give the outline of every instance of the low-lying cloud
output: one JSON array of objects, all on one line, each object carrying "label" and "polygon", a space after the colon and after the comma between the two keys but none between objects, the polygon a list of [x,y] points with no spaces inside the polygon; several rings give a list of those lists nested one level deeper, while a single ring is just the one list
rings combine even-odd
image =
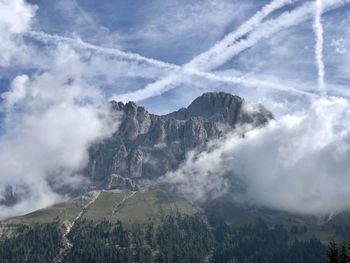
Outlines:
[{"label": "low-lying cloud", "polygon": [[17,184],[17,191],[22,191],[23,197],[18,204],[10,208],[0,205],[0,218],[28,212],[50,205],[62,199],[52,188],[68,185],[70,187],[78,186],[85,179],[77,174],[88,162],[88,150],[91,144],[111,135],[117,127],[118,120],[111,115],[109,105],[101,91],[85,82],[80,76],[78,64],[81,56],[67,46],[62,46],[55,51],[54,62],[51,70],[31,76],[25,75],[18,76],[13,80],[9,91],[2,94],[2,110],[5,115],[4,124],[4,133],[0,137],[0,189],[9,184]]},{"label": "low-lying cloud", "polygon": [[168,173],[163,179],[175,185],[177,190],[183,193],[192,200],[203,200],[209,197],[227,194],[232,196],[235,200],[247,202],[268,207],[297,213],[321,215],[333,213],[350,208],[350,105],[347,100],[339,98],[331,98],[316,100],[307,111],[285,116],[278,120],[271,121],[266,127],[258,129],[248,130],[243,137],[235,133],[229,135],[222,140],[210,144],[206,152],[191,152],[188,156],[186,161],[177,171]]}]

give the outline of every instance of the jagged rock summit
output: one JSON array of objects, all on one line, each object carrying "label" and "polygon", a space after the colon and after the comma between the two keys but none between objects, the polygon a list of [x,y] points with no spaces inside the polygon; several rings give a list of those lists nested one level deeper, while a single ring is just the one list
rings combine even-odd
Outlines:
[{"label": "jagged rock summit", "polygon": [[132,186],[137,178],[148,179],[156,178],[164,174],[168,171],[177,169],[179,165],[185,158],[187,151],[202,147],[210,140],[218,138],[240,125],[249,124],[257,127],[265,124],[274,116],[261,105],[257,105],[246,102],[241,98],[228,93],[220,92],[213,92],[204,94],[196,99],[187,107],[166,115],[161,116],[149,113],[144,107],[139,107],[133,102],[124,103],[112,101],[112,107],[115,112],[122,113],[122,121],[118,130],[112,137],[101,144],[92,146],[90,153],[90,161],[86,173],[93,181],[98,182],[104,187],[109,188],[128,186]]},{"label": "jagged rock summit", "polygon": [[[189,119],[193,117],[200,117],[212,121],[217,122],[221,122],[229,124],[233,127],[240,121],[238,117],[244,117],[239,113],[242,113],[242,107],[245,102],[242,98],[227,93],[221,92],[211,92],[209,93],[205,93],[201,96],[195,99],[187,108],[183,108],[175,112],[171,113],[166,116],[181,120],[185,120]],[[258,117],[257,114],[261,115],[261,117],[265,118],[264,114],[262,114],[263,108],[261,107],[254,116],[244,116],[247,117]],[[266,110],[266,116],[268,113]]]}]

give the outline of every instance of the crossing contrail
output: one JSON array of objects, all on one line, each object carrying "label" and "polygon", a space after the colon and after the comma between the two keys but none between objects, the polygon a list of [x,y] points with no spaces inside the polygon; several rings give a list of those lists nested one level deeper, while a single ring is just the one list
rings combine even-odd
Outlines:
[{"label": "crossing contrail", "polygon": [[[285,12],[278,17],[256,25],[256,28],[245,38],[238,41],[231,45],[221,49],[214,48],[218,52],[214,52],[217,56],[210,61],[207,61],[203,59],[199,59],[198,61],[206,61],[205,68],[210,70],[222,65],[245,50],[257,44],[260,40],[268,38],[277,33],[281,30],[296,25],[309,19],[314,15],[314,3],[308,2],[289,12]],[[200,62],[192,63],[191,61],[197,61],[197,57],[196,57],[182,67],[186,70],[178,73],[175,76],[172,74],[156,82],[149,84],[143,89],[128,93],[122,94],[116,97],[126,100],[132,100],[137,101],[142,100],[159,95],[175,87],[174,81],[181,82],[182,72],[185,72],[188,69],[198,70],[192,66],[195,65],[201,65],[202,70],[205,67]],[[323,7],[320,11],[321,13],[338,8],[343,5],[350,3],[350,0],[324,0]]]},{"label": "crossing contrail", "polygon": [[[314,93],[299,90],[291,87],[261,80],[257,80],[247,77],[232,77],[220,76],[214,73],[208,72],[202,72],[195,69],[187,68],[174,64],[165,62],[150,58],[145,57],[138,54],[122,51],[118,49],[102,47],[85,42],[80,39],[48,34],[40,31],[32,31],[27,35],[29,36],[43,42],[55,43],[56,44],[61,42],[70,44],[75,47],[89,49],[107,55],[115,56],[127,60],[143,63],[169,70],[172,74],[156,83],[160,85],[159,95],[164,91],[164,87],[171,87],[171,84],[175,83],[179,75],[184,76],[194,76],[214,81],[233,84],[239,84],[251,87],[259,87],[269,89],[284,91],[289,91],[309,96],[314,96]],[[157,91],[153,88],[149,91],[147,88],[133,92],[135,93],[116,96],[112,96],[112,99],[115,99],[123,101],[135,100],[136,101],[141,97],[151,97],[157,95]]]},{"label": "crossing contrail", "polygon": [[[203,71],[210,71],[217,66],[216,60],[222,52],[235,43],[239,39],[253,30],[269,15],[273,12],[288,4],[291,4],[299,0],[275,0],[265,6],[259,11],[235,30],[225,36],[222,40],[217,42],[214,46],[205,52],[202,53],[193,58],[190,62],[186,63],[183,67],[186,71],[187,69]],[[136,101],[146,99],[163,93],[173,88],[176,81],[178,81],[181,77],[181,71],[176,74],[171,74],[166,77],[148,85],[145,88],[116,96],[117,100],[132,100]]]},{"label": "crossing contrail", "polygon": [[198,55],[185,65],[187,67],[195,68],[202,71],[209,71],[213,69],[213,61],[220,53],[224,49],[230,46],[242,37],[252,31],[268,16],[273,12],[289,4],[293,4],[301,0],[275,0],[266,5],[259,11],[249,19],[238,27],[235,31],[233,31],[225,36],[222,40],[218,41],[213,47],[206,51]]}]

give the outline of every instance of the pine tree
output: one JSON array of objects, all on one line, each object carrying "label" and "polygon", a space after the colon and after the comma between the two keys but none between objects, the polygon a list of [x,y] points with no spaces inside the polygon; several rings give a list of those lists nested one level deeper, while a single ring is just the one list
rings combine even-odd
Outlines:
[{"label": "pine tree", "polygon": [[350,246],[348,242],[344,242],[342,246],[340,257],[340,263],[350,263]]},{"label": "pine tree", "polygon": [[328,252],[327,251],[328,262],[331,263],[340,263],[339,256],[339,248],[337,242],[334,240],[332,240],[329,245]]}]

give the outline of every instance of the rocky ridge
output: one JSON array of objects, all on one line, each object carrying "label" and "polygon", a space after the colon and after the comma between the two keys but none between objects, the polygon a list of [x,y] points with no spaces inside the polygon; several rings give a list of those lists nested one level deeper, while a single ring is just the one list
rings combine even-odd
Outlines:
[{"label": "rocky ridge", "polygon": [[100,144],[93,146],[90,151],[90,162],[85,172],[90,179],[101,184],[106,188],[125,187],[133,186],[135,181],[139,178],[146,179],[151,179],[159,177],[169,171],[177,169],[179,165],[185,158],[187,151],[202,147],[210,140],[218,138],[242,125],[248,124],[258,127],[263,125],[273,118],[273,114],[260,105],[254,105],[245,101],[241,98],[224,92],[213,92],[204,94],[196,99],[186,108],[161,116],[149,113],[144,107],[137,106],[134,102],[125,103],[112,101],[111,103],[113,110],[117,113],[122,113],[122,122],[117,132],[109,139]]}]

